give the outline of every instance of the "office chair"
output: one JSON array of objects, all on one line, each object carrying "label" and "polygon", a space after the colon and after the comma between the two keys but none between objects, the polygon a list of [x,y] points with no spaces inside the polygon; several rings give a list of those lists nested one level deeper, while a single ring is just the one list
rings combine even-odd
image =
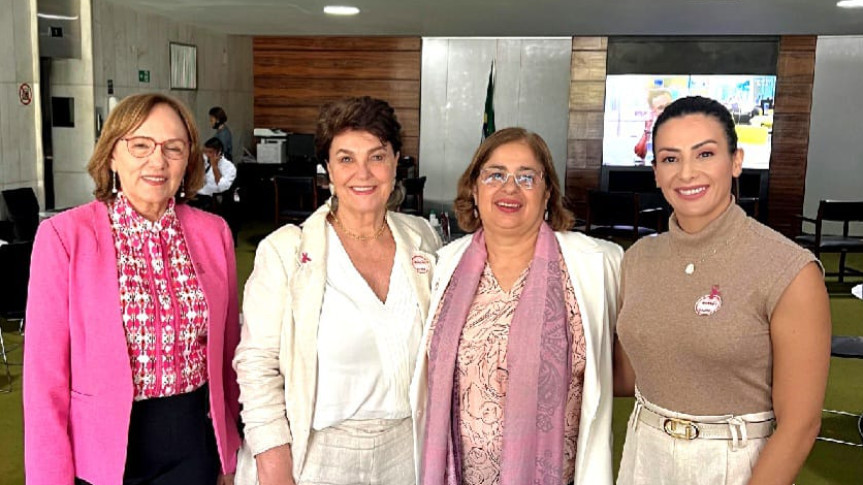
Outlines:
[{"label": "office chair", "polygon": [[[15,242],[0,246],[0,268],[3,268],[3,274],[0,278],[0,318],[6,321],[19,320],[19,333],[23,333],[29,280],[30,260],[32,249],[32,242],[27,241],[23,242]],[[9,368],[8,353],[11,349],[7,349],[2,334],[2,328],[0,328],[0,352],[5,370],[8,386],[3,392],[10,392],[12,388],[11,374]]]},{"label": "office chair", "polygon": [[29,187],[15,189],[3,190],[2,194],[10,220],[13,224],[13,241],[32,241],[35,237],[36,232],[39,222],[39,206],[34,190]]}]

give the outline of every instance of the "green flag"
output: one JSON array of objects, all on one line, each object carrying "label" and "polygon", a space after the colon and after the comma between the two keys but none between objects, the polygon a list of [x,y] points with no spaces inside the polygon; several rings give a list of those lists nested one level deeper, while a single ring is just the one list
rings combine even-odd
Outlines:
[{"label": "green flag", "polygon": [[492,62],[490,70],[487,89],[484,112],[483,116],[482,137],[483,140],[495,132],[495,125],[493,99],[494,93],[494,63]]}]

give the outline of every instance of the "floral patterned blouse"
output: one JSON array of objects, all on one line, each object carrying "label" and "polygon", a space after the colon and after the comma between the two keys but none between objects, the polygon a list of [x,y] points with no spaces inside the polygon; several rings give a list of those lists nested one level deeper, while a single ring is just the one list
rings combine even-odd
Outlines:
[{"label": "floral patterned blouse", "polygon": [[[486,263],[459,342],[457,361],[461,445],[463,450],[462,475],[464,485],[495,485],[500,483],[500,464],[505,410],[504,406],[508,383],[507,356],[507,339],[514,312],[526,283],[529,266],[519,277],[509,292],[502,290],[491,269]],[[564,484],[573,480],[582,397],[585,364],[585,342],[581,318],[573,287],[564,263],[561,258],[561,269],[564,276],[565,300],[572,338],[572,377],[566,402],[564,440]],[[437,323],[440,306],[432,322]]]},{"label": "floral patterned blouse", "polygon": [[134,210],[125,196],[121,192],[109,208],[113,237],[116,250],[122,317],[126,335],[134,385],[134,400],[139,400],[183,394],[197,389],[207,381],[206,350],[208,322],[208,308],[203,291],[198,281],[172,198],[164,215],[158,221],[150,222]]}]

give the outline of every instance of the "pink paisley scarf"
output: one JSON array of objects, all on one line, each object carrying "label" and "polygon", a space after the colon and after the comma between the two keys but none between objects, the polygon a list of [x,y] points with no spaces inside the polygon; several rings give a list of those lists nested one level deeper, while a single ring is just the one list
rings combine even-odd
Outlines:
[{"label": "pink paisley scarf", "polygon": [[[564,448],[565,408],[571,372],[571,340],[567,323],[563,283],[559,262],[560,254],[558,245],[550,226],[542,223],[526,283],[513,317],[508,340],[509,391],[505,397],[505,407],[501,461],[501,485],[562,484]],[[483,230],[478,230],[464,254],[446,290],[429,349],[427,421],[420,473],[423,485],[460,485],[462,469],[459,434],[457,389],[455,367],[460,337],[487,259]]]}]

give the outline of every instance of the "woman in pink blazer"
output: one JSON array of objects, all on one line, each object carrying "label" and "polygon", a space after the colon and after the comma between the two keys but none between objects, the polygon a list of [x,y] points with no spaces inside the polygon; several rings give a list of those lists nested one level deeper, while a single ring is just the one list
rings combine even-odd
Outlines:
[{"label": "woman in pink blazer", "polygon": [[235,259],[230,231],[222,219],[184,204],[203,183],[203,162],[193,117],[179,101],[157,93],[128,97],[111,112],[87,169],[96,183],[95,201],[63,213],[41,224],[34,243],[27,313],[27,341],[24,357],[25,468],[28,485],[232,484],[240,440],[238,430],[238,387],[231,363],[239,337]]}]

